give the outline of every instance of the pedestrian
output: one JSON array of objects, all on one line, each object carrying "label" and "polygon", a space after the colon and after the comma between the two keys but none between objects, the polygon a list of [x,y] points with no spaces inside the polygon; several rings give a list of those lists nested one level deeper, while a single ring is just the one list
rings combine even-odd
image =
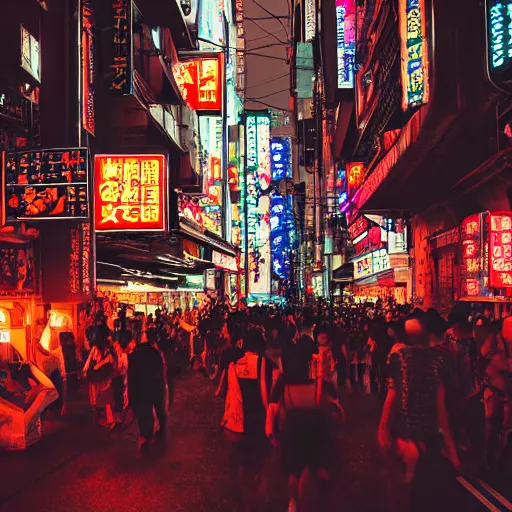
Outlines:
[{"label": "pedestrian", "polygon": [[[105,426],[110,430],[115,427],[115,420],[113,412],[114,400],[114,394],[112,386],[112,379],[114,375],[115,363],[109,344],[109,339],[98,335],[95,340],[93,347],[83,368],[83,374],[88,379],[89,393],[89,401],[93,412],[95,424]],[[99,420],[99,414],[101,410],[105,410],[105,419]]]},{"label": "pedestrian", "polygon": [[[453,439],[446,409],[446,390],[444,386],[442,360],[437,350],[429,347],[430,337],[425,325],[425,319],[421,316],[409,318],[405,323],[405,332],[409,345],[392,349],[388,364],[388,388],[378,432],[379,444],[386,453],[399,457],[405,468],[404,480],[409,496],[405,498],[414,512],[439,510],[441,498],[449,489],[449,480],[451,473],[442,454],[443,445],[449,459],[456,471],[460,470],[460,463]],[[391,486],[390,497],[393,511],[397,500],[404,497],[395,486]]]},{"label": "pedestrian", "polygon": [[[166,390],[164,362],[162,356],[158,350],[148,342],[147,337],[143,335],[141,342],[128,357],[128,395],[129,405],[138,421],[140,434],[137,446],[139,451],[146,451],[154,437],[160,440],[165,440],[167,419],[165,403],[166,399]],[[154,411],[157,415],[159,426],[158,432],[154,433]]]},{"label": "pedestrian", "polygon": [[267,374],[267,362],[264,356],[265,344],[264,328],[252,324],[247,330],[243,342],[243,356],[229,363],[227,374],[227,390],[224,416],[222,422],[226,438],[231,444],[231,466],[238,478],[238,501],[243,501],[245,510],[253,503],[257,502],[258,491],[264,495],[266,487],[263,477],[263,470],[267,452],[268,442],[265,435],[266,412],[268,407]]}]

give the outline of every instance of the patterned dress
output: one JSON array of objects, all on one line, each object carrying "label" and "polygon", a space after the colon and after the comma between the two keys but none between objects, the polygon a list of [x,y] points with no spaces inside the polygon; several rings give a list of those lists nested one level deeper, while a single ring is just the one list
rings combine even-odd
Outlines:
[{"label": "patterned dress", "polygon": [[391,353],[388,359],[388,387],[397,391],[398,396],[395,408],[392,412],[390,429],[393,437],[416,441],[428,441],[439,434],[437,407],[437,391],[443,380],[443,366],[442,359],[435,349],[429,348],[405,346]]}]

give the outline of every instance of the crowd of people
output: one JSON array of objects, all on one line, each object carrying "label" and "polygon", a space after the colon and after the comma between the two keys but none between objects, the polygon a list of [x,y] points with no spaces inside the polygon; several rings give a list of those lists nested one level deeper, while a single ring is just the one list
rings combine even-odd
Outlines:
[{"label": "crowd of people", "polygon": [[[497,468],[511,429],[512,363],[512,317],[494,319],[488,310],[479,312],[458,304],[446,318],[433,309],[424,312],[409,305],[399,306],[390,299],[372,304],[348,304],[335,309],[327,307],[282,309],[258,306],[249,308],[241,301],[236,309],[210,301],[197,310],[170,313],[158,310],[155,315],[127,317],[121,308],[113,321],[100,312],[85,330],[83,375],[88,381],[90,402],[100,425],[113,429],[133,413],[138,422],[140,434],[138,448],[144,453],[154,441],[165,442],[167,414],[172,404],[176,376],[187,366],[200,370],[217,383],[215,394],[226,401],[221,425],[230,448],[232,468],[238,480],[239,500],[247,504],[264,495],[264,467],[271,445],[280,446],[283,470],[289,481],[289,512],[298,510],[306,475],[313,476],[319,485],[328,483],[336,460],[333,433],[344,422],[343,393],[370,393],[381,399],[382,415],[376,436],[384,454],[391,460],[399,460],[408,493],[406,510],[433,510],[433,472],[455,475],[463,470],[460,454],[477,453],[479,424],[484,425],[482,466],[487,471]],[[392,501],[404,495],[390,485]]]}]

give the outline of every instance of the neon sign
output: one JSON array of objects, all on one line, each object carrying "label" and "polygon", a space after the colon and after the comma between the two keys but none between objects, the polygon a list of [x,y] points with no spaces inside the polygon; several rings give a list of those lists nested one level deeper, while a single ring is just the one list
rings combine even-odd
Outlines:
[{"label": "neon sign", "polygon": [[71,148],[69,149],[53,149],[27,152],[7,153],[5,169],[5,212],[7,221],[26,220],[72,219],[81,220],[89,219],[88,174],[88,153],[86,148]]},{"label": "neon sign", "polygon": [[95,231],[163,231],[165,227],[165,199],[166,163],[164,155],[96,155],[95,160]]},{"label": "neon sign", "polygon": [[489,50],[489,68],[491,73],[496,72],[501,73],[507,69],[512,57],[512,0],[488,0],[487,5],[488,46]]},{"label": "neon sign", "polygon": [[364,163],[347,163],[348,188],[348,193],[349,197],[361,184],[364,176]]},{"label": "neon sign", "polygon": [[489,247],[490,269],[489,274],[490,286],[494,288],[512,288],[512,212],[498,212],[489,215]]},{"label": "neon sign", "polygon": [[337,45],[337,60],[338,88],[345,89],[353,88],[354,84],[354,70],[356,46],[355,30],[356,16],[355,4],[354,0],[336,0],[336,23]]},{"label": "neon sign", "polygon": [[133,9],[132,0],[112,0],[113,16],[113,63],[110,65],[114,72],[114,76],[111,83],[111,88],[125,95],[131,94],[133,90],[133,82],[132,78],[133,68],[132,23]]},{"label": "neon sign", "polygon": [[402,101],[402,107],[404,111],[427,103],[429,96],[428,42],[426,35],[426,13],[424,0],[399,0],[399,7],[401,49]]},{"label": "neon sign", "polygon": [[277,181],[287,178],[292,178],[291,155],[291,139],[288,137],[273,137],[271,141],[270,148],[271,158],[272,180]]},{"label": "neon sign", "polygon": [[81,66],[82,93],[81,95],[82,125],[85,130],[94,136],[95,128],[95,113],[94,109],[95,95],[94,87],[95,75],[95,58],[94,33],[94,22],[91,4],[91,0],[82,0],[81,21],[82,28],[81,41],[81,57],[82,61]]},{"label": "neon sign", "polygon": [[265,113],[247,114],[246,121],[246,152],[247,156],[246,185],[245,189],[247,209],[247,229],[248,243],[247,252],[249,260],[249,287],[250,293],[266,294],[270,293],[270,261],[271,257],[270,240],[270,199],[267,193],[270,187],[271,177],[270,148],[270,116]]},{"label": "neon sign", "polygon": [[180,89],[184,100],[191,109],[202,111],[220,111],[222,107],[223,60],[221,55],[214,57],[204,58],[186,61],[178,63],[173,66],[173,73]]}]

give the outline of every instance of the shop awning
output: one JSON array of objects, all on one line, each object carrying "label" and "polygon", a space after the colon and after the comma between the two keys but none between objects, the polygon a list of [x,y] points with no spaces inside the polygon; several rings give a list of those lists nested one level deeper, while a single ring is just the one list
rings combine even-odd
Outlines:
[{"label": "shop awning", "polygon": [[356,281],[354,281],[354,285],[360,287],[372,285],[389,286],[395,286],[394,269],[390,269],[364,278]]},{"label": "shop awning", "polygon": [[339,268],[333,271],[333,281],[339,283],[349,283],[353,282],[354,268],[354,264],[351,262],[349,262],[344,264]]},{"label": "shop awning", "polygon": [[212,263],[194,260],[190,258],[180,258],[168,252],[157,252],[148,247],[140,247],[130,243],[129,241],[125,242],[100,241],[97,245],[96,257],[97,263],[97,279],[123,281],[137,281],[142,283],[170,288],[175,288],[181,285],[188,275],[200,275],[207,269],[215,267]]},{"label": "shop awning", "polygon": [[179,229],[175,231],[185,237],[190,239],[195,242],[209,247],[224,254],[231,256],[236,256],[236,248],[221,238],[207,230],[199,230],[184,218],[180,218],[179,223]]}]

